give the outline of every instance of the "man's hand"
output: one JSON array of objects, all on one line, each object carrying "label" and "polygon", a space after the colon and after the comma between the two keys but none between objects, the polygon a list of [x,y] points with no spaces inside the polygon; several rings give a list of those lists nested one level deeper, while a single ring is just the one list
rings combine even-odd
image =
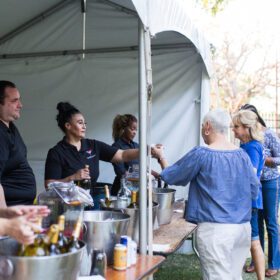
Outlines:
[{"label": "man's hand", "polygon": [[12,218],[28,214],[35,216],[40,216],[44,217],[48,215],[49,215],[50,211],[47,206],[39,206],[33,205],[29,206],[25,205],[16,205],[18,206],[13,206],[5,208],[0,208],[0,217],[7,218]]}]

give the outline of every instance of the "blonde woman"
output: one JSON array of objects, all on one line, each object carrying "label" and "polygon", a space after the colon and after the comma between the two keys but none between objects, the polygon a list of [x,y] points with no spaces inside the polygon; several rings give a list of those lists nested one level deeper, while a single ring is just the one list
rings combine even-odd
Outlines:
[{"label": "blonde woman", "polygon": [[[242,110],[235,114],[232,119],[233,125],[233,130],[235,137],[241,141],[240,147],[246,151],[249,156],[253,166],[258,178],[260,178],[263,166],[264,166],[264,160],[263,147],[262,143],[264,138],[262,127],[258,121],[258,117],[254,112],[247,110]],[[263,251],[261,245],[259,236],[258,215],[258,211],[263,208],[262,197],[262,191],[260,186],[258,194],[257,199],[252,200],[252,210],[251,227],[252,231],[251,236],[251,251],[252,259],[254,266],[252,264],[246,268],[246,272],[250,273],[256,271],[257,276],[258,280],[261,280],[265,278],[265,260]]]}]

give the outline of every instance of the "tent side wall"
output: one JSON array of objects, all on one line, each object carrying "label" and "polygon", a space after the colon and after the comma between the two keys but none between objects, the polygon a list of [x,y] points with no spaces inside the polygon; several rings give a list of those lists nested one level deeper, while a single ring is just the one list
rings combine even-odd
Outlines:
[{"label": "tent side wall", "polygon": [[[20,90],[24,107],[21,118],[17,124],[27,145],[29,160],[36,174],[38,186],[41,190],[43,186],[44,162],[49,148],[53,146],[62,138],[62,134],[58,128],[55,120],[56,112],[56,104],[60,101],[70,101],[82,111],[87,121],[87,137],[94,138],[112,144],[111,131],[112,121],[115,115],[121,113],[134,113],[138,118],[137,79],[137,53],[129,53],[120,55],[88,55],[86,60],[79,60],[75,57],[38,58],[0,61],[0,78],[14,81]],[[188,50],[172,53],[159,53],[152,56],[154,85],[152,141],[162,143],[166,146],[166,152],[170,162],[174,161],[199,142],[200,104],[196,101],[200,99],[201,75],[203,64],[198,54],[193,50]],[[111,164],[102,163],[99,181],[112,181],[114,176]],[[154,169],[160,169],[156,163]]]}]

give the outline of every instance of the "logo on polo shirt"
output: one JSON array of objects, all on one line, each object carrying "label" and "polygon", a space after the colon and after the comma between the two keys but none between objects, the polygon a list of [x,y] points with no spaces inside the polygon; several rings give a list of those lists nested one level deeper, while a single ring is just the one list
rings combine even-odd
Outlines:
[{"label": "logo on polo shirt", "polygon": [[92,151],[92,149],[89,150],[88,151],[87,149],[86,154],[88,154],[87,159],[90,159],[95,157],[97,155],[95,154],[91,155]]}]

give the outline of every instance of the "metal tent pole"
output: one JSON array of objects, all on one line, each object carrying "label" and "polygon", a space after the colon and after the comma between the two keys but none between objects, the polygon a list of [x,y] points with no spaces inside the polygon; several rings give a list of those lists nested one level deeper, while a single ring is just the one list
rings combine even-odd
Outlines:
[{"label": "metal tent pole", "polygon": [[83,52],[82,55],[82,59],[85,59],[85,51],[86,35],[86,0],[81,0],[81,11],[83,15],[83,30],[82,47]]},{"label": "metal tent pole", "polygon": [[[21,53],[5,54],[1,54],[0,52],[0,59],[6,59],[31,58],[39,57],[54,56],[62,56],[75,55],[79,55],[83,53],[88,54],[94,54],[117,53],[126,52],[139,51],[137,46],[129,46],[127,47],[120,47],[98,48],[91,48],[83,50],[84,49],[72,50],[63,50],[43,52],[31,53]],[[153,51],[159,50],[166,51],[164,50],[177,51],[183,51],[187,48],[192,48],[192,44],[188,43],[185,43],[181,44],[165,44],[153,45],[152,48]]]},{"label": "metal tent pole", "polygon": [[147,98],[146,83],[145,59],[144,38],[144,28],[142,23],[139,18],[138,29],[138,37],[139,51],[138,55],[139,63],[139,70],[138,74],[139,76],[138,80],[139,116],[139,128],[140,150],[140,186],[139,190],[140,196],[139,202],[140,214],[140,226],[139,237],[140,243],[139,247],[140,251],[140,254],[146,255],[147,253],[147,196],[146,181],[147,183],[147,174],[146,170],[147,162],[147,150],[146,127],[146,116],[147,112],[146,103]]},{"label": "metal tent pole", "polygon": [[148,27],[144,28],[144,36],[145,58],[146,81],[147,101],[146,105],[147,107],[147,119],[146,117],[147,125],[147,143],[149,148],[148,151],[148,168],[149,173],[148,182],[148,254],[153,256],[153,223],[152,212],[153,208],[152,195],[151,169],[151,148],[150,150],[151,142],[151,131],[152,97],[152,76],[151,53],[151,39]]}]

